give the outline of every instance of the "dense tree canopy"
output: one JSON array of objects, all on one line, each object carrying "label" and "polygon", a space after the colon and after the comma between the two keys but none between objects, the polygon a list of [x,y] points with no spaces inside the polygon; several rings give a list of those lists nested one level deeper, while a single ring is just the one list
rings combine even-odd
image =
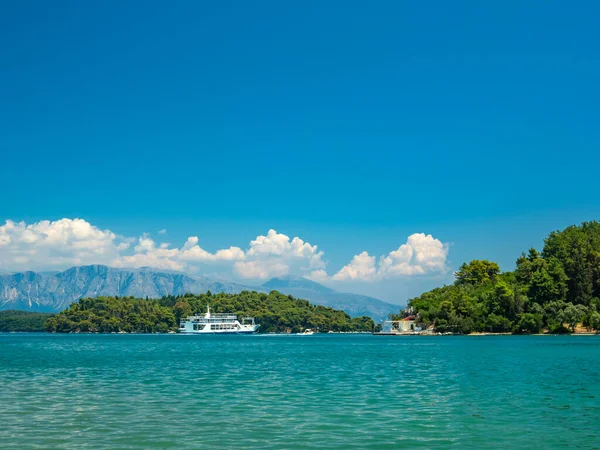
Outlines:
[{"label": "dense tree canopy", "polygon": [[0,332],[41,332],[45,331],[45,323],[47,319],[53,316],[54,314],[12,310],[5,311],[0,311]]},{"label": "dense tree canopy", "polygon": [[580,226],[571,226],[562,231],[552,232],[546,239],[542,254],[544,259],[554,258],[559,261],[567,278],[568,290],[566,294],[566,301],[576,304],[589,305],[593,298],[600,298],[600,222],[585,222]]},{"label": "dense tree canopy", "polygon": [[479,284],[495,280],[497,275],[500,273],[500,268],[497,263],[486,261],[488,260],[474,260],[469,263],[463,263],[459,270],[455,274],[457,284]]},{"label": "dense tree canopy", "polygon": [[157,300],[149,300],[130,298],[101,297],[93,299],[82,299],[49,320],[46,324],[48,331],[66,332],[167,332],[177,329],[180,318],[197,313],[204,313],[208,304],[213,312],[232,313],[242,316],[253,316],[260,325],[259,332],[297,332],[309,328],[321,331],[371,331],[375,325],[370,317],[352,318],[345,312],[322,306],[315,306],[306,301],[273,291],[269,294],[245,291],[238,294],[213,294],[209,292],[200,295],[186,294],[182,296],[167,296]]},{"label": "dense tree canopy", "polygon": [[485,332],[539,332],[544,329],[559,333],[573,331],[579,322],[590,329],[600,330],[600,232],[600,222],[590,222],[550,233],[541,254],[533,248],[518,258],[514,272],[501,273],[498,264],[484,260],[476,260],[463,264],[455,274],[456,280],[453,285],[435,289],[409,301],[409,307],[418,314],[418,320],[425,326],[434,325],[437,330],[464,333],[476,331]]}]

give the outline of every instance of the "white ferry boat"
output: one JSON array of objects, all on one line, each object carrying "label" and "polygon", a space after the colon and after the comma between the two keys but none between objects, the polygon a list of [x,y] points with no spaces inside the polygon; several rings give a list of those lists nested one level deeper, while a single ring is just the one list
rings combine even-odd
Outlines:
[{"label": "white ferry boat", "polygon": [[209,305],[205,316],[197,315],[189,316],[185,319],[181,318],[179,332],[182,334],[251,334],[256,333],[260,325],[255,324],[254,317],[244,317],[239,321],[236,315],[230,314],[211,314]]}]

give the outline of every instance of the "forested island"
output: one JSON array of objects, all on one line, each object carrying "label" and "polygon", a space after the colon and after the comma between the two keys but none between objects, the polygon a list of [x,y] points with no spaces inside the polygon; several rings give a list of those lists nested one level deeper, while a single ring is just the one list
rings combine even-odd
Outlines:
[{"label": "forested island", "polygon": [[43,332],[46,330],[45,323],[48,319],[54,316],[55,314],[24,311],[14,310],[7,310],[5,311],[0,311],[0,332]]},{"label": "forested island", "polygon": [[208,304],[215,313],[233,313],[239,316],[253,316],[260,325],[259,332],[299,332],[307,328],[316,329],[322,332],[355,332],[372,331],[376,325],[370,317],[352,318],[344,312],[327,307],[313,305],[307,301],[273,291],[268,294],[246,291],[236,294],[213,294],[209,292],[200,295],[186,294],[182,296],[166,296],[160,299],[138,299],[131,297],[102,297],[81,299],[46,322],[46,330],[50,332],[151,333],[157,332],[162,333],[177,330],[179,319],[196,313],[204,314]]},{"label": "forested island", "polygon": [[416,315],[417,321],[425,328],[433,326],[436,331],[466,334],[474,332],[517,333],[565,333],[574,332],[577,326],[582,326],[589,330],[600,330],[600,222],[593,221],[550,233],[545,240],[541,253],[532,248],[517,259],[515,271],[501,273],[498,264],[485,260],[476,260],[463,264],[455,274],[455,284],[435,289],[410,300],[407,308],[400,316]]}]

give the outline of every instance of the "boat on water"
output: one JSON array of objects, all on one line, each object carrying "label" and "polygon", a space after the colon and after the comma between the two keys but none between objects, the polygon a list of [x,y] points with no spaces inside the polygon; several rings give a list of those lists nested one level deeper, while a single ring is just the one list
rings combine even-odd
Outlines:
[{"label": "boat on water", "polygon": [[180,322],[179,333],[182,334],[253,334],[257,332],[260,325],[256,324],[253,317],[244,317],[240,321],[236,315],[232,314],[211,313],[208,305],[206,315],[202,316],[197,314],[186,318],[182,318]]},{"label": "boat on water", "polygon": [[314,333],[315,332],[311,329],[305,329],[303,332],[299,333],[296,334],[300,335],[313,335]]}]

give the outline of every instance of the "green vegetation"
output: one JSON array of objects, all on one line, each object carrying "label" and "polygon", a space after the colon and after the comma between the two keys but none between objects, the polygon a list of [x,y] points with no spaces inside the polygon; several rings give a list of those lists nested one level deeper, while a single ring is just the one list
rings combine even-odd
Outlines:
[{"label": "green vegetation", "polygon": [[167,332],[176,328],[175,315],[171,309],[161,304],[159,300],[152,300],[136,299],[132,297],[123,298],[107,297],[81,299],[68,308],[46,322],[46,331],[59,332],[136,332],[140,333],[161,332]]},{"label": "green vegetation", "polygon": [[51,318],[54,314],[32,312],[26,311],[8,310],[6,311],[0,311],[0,332],[41,332],[45,331],[45,323],[47,319]]},{"label": "green vegetation", "polygon": [[578,226],[571,226],[562,231],[554,231],[547,237],[541,255],[534,248],[518,257],[515,271],[502,273],[496,263],[485,260],[476,260],[463,264],[455,274],[456,282],[452,285],[435,289],[409,301],[406,314],[415,313],[423,326],[433,325],[437,331],[458,333],[487,332],[536,333],[545,330],[554,333],[572,333],[580,322],[590,330],[600,330],[600,222],[588,222]]},{"label": "green vegetation", "polygon": [[167,296],[157,300],[148,300],[131,298],[105,297],[82,299],[46,322],[47,330],[53,332],[134,332],[143,333],[172,331],[178,329],[179,318],[197,313],[204,314],[207,303],[214,313],[234,313],[240,316],[253,316],[260,325],[259,332],[298,332],[308,328],[317,328],[321,331],[371,331],[374,327],[374,321],[370,317],[351,318],[345,312],[322,306],[315,306],[305,301],[273,291],[268,294],[245,291],[238,294],[213,294],[209,292],[199,295]]}]

